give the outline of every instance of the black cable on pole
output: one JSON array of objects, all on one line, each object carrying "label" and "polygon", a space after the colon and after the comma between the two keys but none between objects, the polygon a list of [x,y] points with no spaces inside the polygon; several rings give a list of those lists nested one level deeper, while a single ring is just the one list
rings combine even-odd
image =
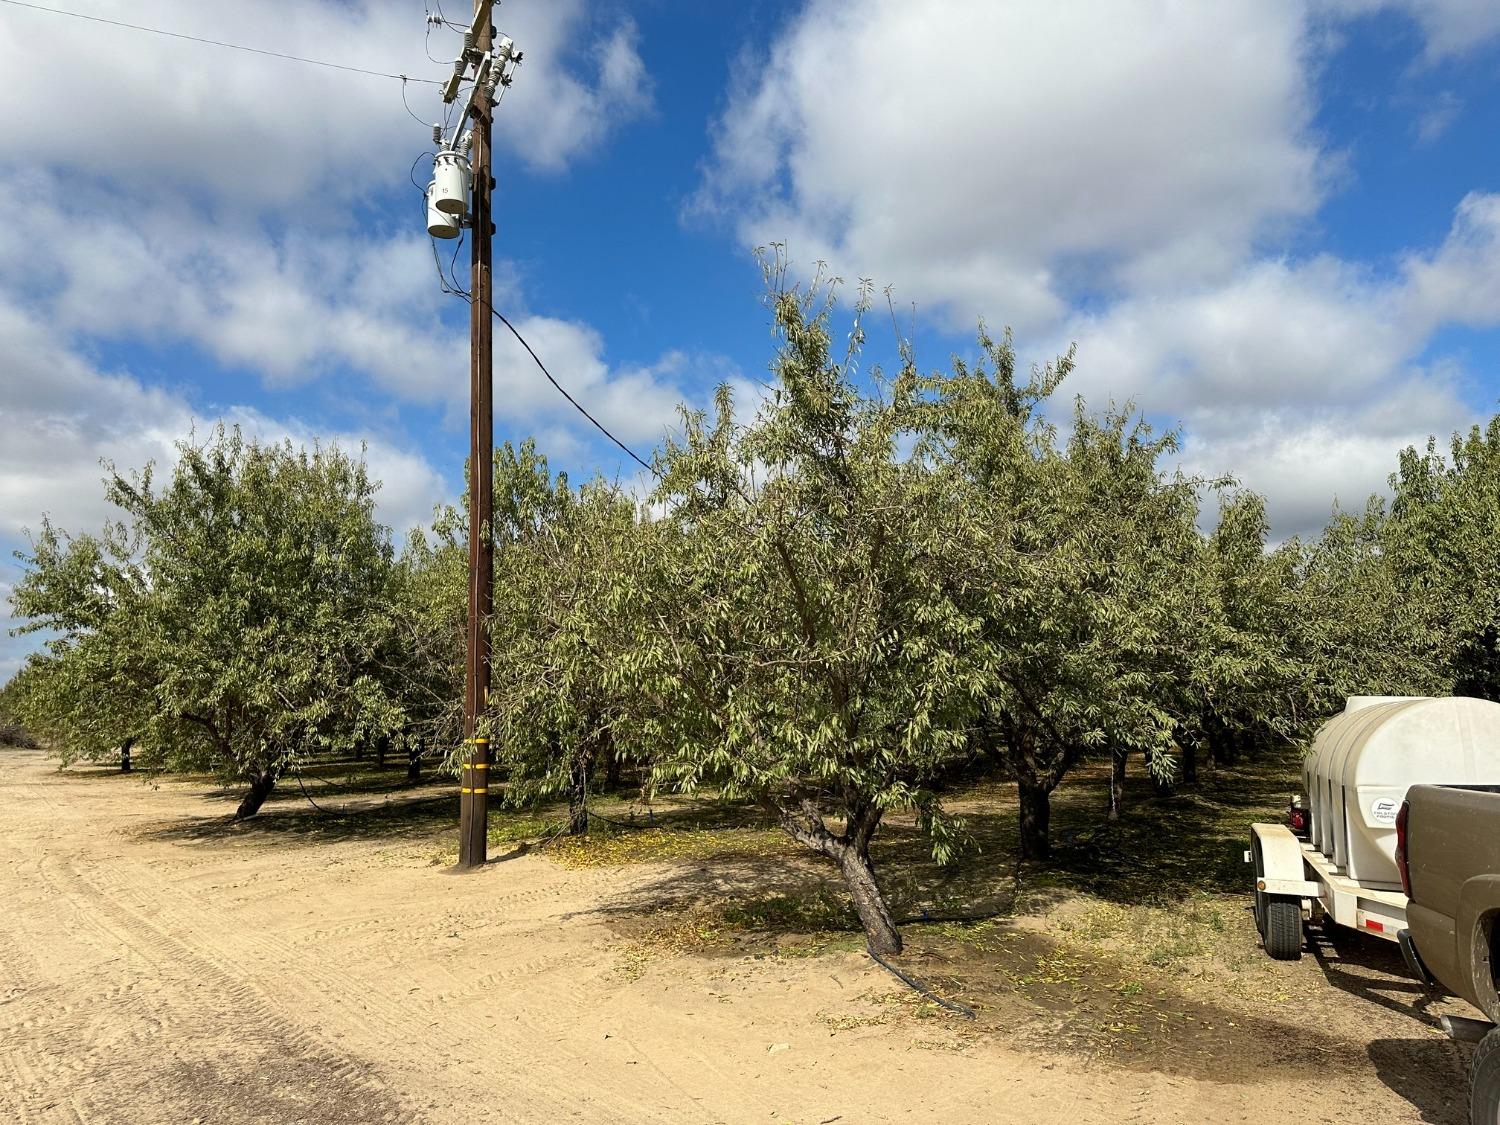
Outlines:
[{"label": "black cable on pole", "polygon": [[401,74],[382,72],[223,41],[204,38],[158,28],[121,21],[19,0],[0,0],[0,2],[16,7],[65,16],[102,24],[230,49],[353,73],[440,86],[444,84],[443,80],[416,78]]},{"label": "black cable on pole", "polygon": [[563,397],[598,430],[639,465],[656,477],[660,476],[658,470],[643,459],[601,423],[568,392],[552,375],[524,337],[507,318],[491,305],[489,310],[511,333],[531,357],[546,378]]},{"label": "black cable on pole", "polygon": [[[491,304],[489,310],[493,317],[505,326],[525,350],[548,381],[568,402],[602,434],[644,469],[659,479],[661,474],[655,467],[643,459],[599,421],[566,390],[550,372],[544,363],[518,329]],[[446,290],[472,303],[472,297],[461,290]]]}]

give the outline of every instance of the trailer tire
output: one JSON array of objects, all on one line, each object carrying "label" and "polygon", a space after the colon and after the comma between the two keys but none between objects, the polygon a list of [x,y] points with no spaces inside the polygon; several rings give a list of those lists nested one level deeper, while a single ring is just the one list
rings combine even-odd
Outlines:
[{"label": "trailer tire", "polygon": [[1480,1043],[1474,1056],[1470,1072],[1470,1113],[1469,1118],[1471,1125],[1500,1125],[1500,1027],[1490,1031]]},{"label": "trailer tire", "polygon": [[1277,960],[1300,960],[1303,948],[1302,913],[1300,901],[1291,897],[1266,895],[1264,905],[1264,929],[1262,934],[1264,947],[1269,956]]}]

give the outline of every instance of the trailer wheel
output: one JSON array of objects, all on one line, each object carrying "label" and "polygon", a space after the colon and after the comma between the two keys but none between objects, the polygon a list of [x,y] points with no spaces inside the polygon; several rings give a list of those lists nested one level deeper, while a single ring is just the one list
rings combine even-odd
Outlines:
[{"label": "trailer wheel", "polygon": [[1264,905],[1265,926],[1262,934],[1264,947],[1269,956],[1278,960],[1301,960],[1303,943],[1301,903],[1295,898],[1266,895]]},{"label": "trailer wheel", "polygon": [[1500,1125],[1500,1027],[1489,1032],[1478,1046],[1471,1066],[1470,1079],[1470,1125]]}]

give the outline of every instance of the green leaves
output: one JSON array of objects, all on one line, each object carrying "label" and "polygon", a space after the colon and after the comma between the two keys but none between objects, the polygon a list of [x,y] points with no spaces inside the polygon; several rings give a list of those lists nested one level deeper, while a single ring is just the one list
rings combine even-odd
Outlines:
[{"label": "green leaves", "polygon": [[260,444],[221,428],[201,445],[183,443],[170,479],[158,486],[149,468],[130,477],[111,470],[105,490],[122,515],[101,537],[70,538],[45,523],[26,564],[13,604],[30,627],[56,629],[60,635],[28,672],[28,709],[69,752],[94,757],[133,737],[145,764],[242,776],[291,759],[323,752],[399,722],[401,709],[386,689],[379,664],[391,648],[392,622],[385,603],[394,563],[389,533],[373,519],[374,485],[361,462],[337,450]]}]

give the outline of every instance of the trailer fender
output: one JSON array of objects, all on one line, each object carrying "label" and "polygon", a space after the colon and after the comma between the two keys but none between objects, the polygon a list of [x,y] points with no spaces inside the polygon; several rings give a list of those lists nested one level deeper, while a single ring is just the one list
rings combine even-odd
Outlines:
[{"label": "trailer fender", "polygon": [[1300,840],[1284,825],[1257,823],[1251,825],[1252,860],[1255,864],[1256,889],[1271,895],[1282,895],[1305,899],[1317,898],[1321,892],[1321,884],[1307,879]]}]

